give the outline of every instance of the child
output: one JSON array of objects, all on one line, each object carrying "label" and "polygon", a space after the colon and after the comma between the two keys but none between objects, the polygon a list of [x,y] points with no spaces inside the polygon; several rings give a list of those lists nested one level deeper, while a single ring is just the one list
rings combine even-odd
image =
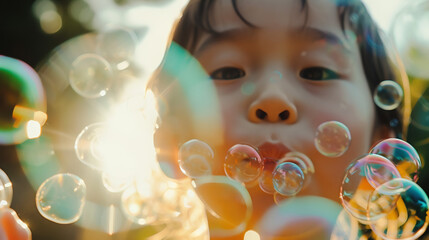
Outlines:
[{"label": "child", "polygon": [[[150,86],[162,101],[160,105],[161,121],[155,136],[155,143],[160,152],[158,158],[172,170],[171,176],[182,177],[177,162],[177,152],[181,145],[191,139],[201,139],[213,148],[215,154],[212,175],[224,175],[223,166],[225,156],[229,148],[236,144],[248,144],[262,152],[265,163],[270,159],[277,161],[289,152],[302,152],[310,158],[315,170],[312,180],[293,198],[312,205],[308,209],[323,208],[322,203],[327,201],[339,203],[339,191],[347,166],[356,158],[366,153],[379,140],[390,137],[402,137],[403,116],[400,110],[385,111],[374,105],[373,98],[374,90],[382,80],[400,81],[390,64],[377,28],[360,0],[272,0],[268,1],[252,0],[241,1],[233,0],[191,0],[175,29],[173,41],[188,51],[201,65],[210,78],[216,92],[222,129],[206,128],[200,131],[195,130],[198,115],[190,105],[187,94],[198,93],[204,98],[204,88],[177,83],[171,73],[166,73],[165,65],[161,66]],[[270,223],[282,227],[270,229],[265,220],[275,208],[273,196],[262,191],[258,184],[246,185],[253,203],[253,213],[245,229],[257,229],[262,239],[329,239],[331,229],[320,219],[305,217],[290,221],[280,214],[272,216],[280,218]],[[352,139],[347,151],[339,157],[328,157],[320,153],[314,145],[315,132],[318,126],[327,121],[338,121],[346,125],[350,131]],[[217,105],[213,103],[211,115],[216,116]],[[232,239],[242,239],[244,231],[240,235],[228,236]],[[307,200],[311,196],[315,196],[316,202]],[[227,206],[230,202],[219,202]],[[219,237],[212,233],[212,238]]]}]

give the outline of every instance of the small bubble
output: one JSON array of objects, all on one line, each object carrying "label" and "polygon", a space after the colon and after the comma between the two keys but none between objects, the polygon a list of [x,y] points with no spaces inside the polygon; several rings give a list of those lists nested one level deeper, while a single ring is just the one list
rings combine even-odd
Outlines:
[{"label": "small bubble", "polygon": [[343,123],[336,121],[329,121],[323,123],[318,126],[316,133],[315,141],[315,145],[318,151],[322,154],[329,157],[336,157],[340,156],[346,152],[350,144],[351,140],[351,135],[349,129]]},{"label": "small bubble", "polygon": [[105,127],[104,123],[93,123],[93,124],[86,126],[80,133],[76,138],[74,147],[76,155],[81,162],[97,170],[102,170],[103,164],[101,156],[103,148],[102,143],[102,135],[105,131]]},{"label": "small bubble", "polygon": [[262,172],[263,166],[263,162],[258,152],[252,147],[248,145],[236,144],[228,150],[227,154],[225,158],[224,169],[227,176],[240,182],[245,183],[249,183],[255,180],[259,177]]},{"label": "small bubble", "polygon": [[212,170],[212,162],[214,157],[214,153],[210,146],[206,143],[200,140],[192,139],[183,144],[179,149],[178,158],[179,165],[182,172],[189,177],[195,178],[211,174]]},{"label": "small bubble", "polygon": [[75,175],[66,173],[68,174],[58,174],[51,177],[43,182],[38,189],[36,195],[36,203],[39,213],[48,220],[61,224],[68,224],[76,222],[80,218],[85,204],[86,188],[84,181]]},{"label": "small bubble", "polygon": [[391,199],[386,203],[387,205],[382,212],[378,211],[374,211],[368,212],[368,203],[370,195],[377,187],[395,178],[400,178],[400,174],[393,164],[387,159],[381,156],[372,154],[368,154],[352,162],[347,169],[340,191],[340,196],[344,209],[350,214],[358,220],[365,223],[377,218],[382,214],[386,213],[393,208],[396,199]]},{"label": "small bubble", "polygon": [[302,188],[304,183],[304,174],[300,167],[294,163],[290,162],[283,162],[276,167],[273,173],[273,183],[276,191],[281,194],[285,196],[293,196],[299,192]]},{"label": "small bubble", "polygon": [[96,98],[104,96],[109,89],[112,83],[113,79],[113,75],[112,70],[109,63],[105,59],[98,55],[90,53],[88,53],[80,56],[73,61],[71,69],[69,74],[69,78],[70,84],[74,91],[80,95],[86,98]]},{"label": "small bubble", "polygon": [[9,208],[11,204],[13,193],[12,183],[11,182],[6,173],[1,169],[0,170],[0,208],[4,207]]},{"label": "small bubble", "polygon": [[374,101],[376,105],[382,109],[387,110],[392,110],[397,108],[400,104],[402,100],[403,96],[403,91],[399,84],[393,81],[389,80],[385,80],[380,83],[375,90],[374,95]]}]

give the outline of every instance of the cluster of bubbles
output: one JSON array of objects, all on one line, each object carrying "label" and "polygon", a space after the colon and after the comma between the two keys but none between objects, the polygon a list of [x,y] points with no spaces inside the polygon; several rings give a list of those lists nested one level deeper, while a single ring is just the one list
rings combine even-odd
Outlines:
[{"label": "cluster of bubbles", "polygon": [[96,98],[104,96],[111,88],[116,78],[118,78],[116,74],[119,71],[123,71],[131,66],[137,46],[137,37],[135,33],[127,29],[121,28],[116,28],[114,29],[109,29],[97,35],[96,44],[96,49],[95,53],[85,53],[79,56],[72,62],[69,74],[69,83],[73,90],[81,96],[87,98]]},{"label": "cluster of bubbles", "polygon": [[[224,164],[224,172],[228,178],[245,186],[252,185],[258,183],[261,189],[265,192],[272,194],[279,194],[289,197],[295,196],[309,181],[314,170],[311,160],[304,154],[297,152],[288,152],[282,159],[270,161],[262,156],[254,147],[244,144],[236,144],[229,149],[226,154]],[[178,155],[180,168],[183,173],[196,181],[201,178],[212,176],[212,169],[214,165],[214,153],[210,146],[201,140],[193,139],[185,143],[180,147]]]},{"label": "cluster of bubbles", "polygon": [[354,218],[362,224],[369,226],[377,235],[387,239],[416,239],[422,235],[426,229],[428,224],[429,202],[428,198],[424,191],[416,184],[418,177],[418,173],[422,166],[420,159],[415,149],[409,144],[402,140],[394,138],[390,138],[380,142],[372,148],[368,154],[352,162],[347,169],[341,188],[340,196],[344,209]]}]

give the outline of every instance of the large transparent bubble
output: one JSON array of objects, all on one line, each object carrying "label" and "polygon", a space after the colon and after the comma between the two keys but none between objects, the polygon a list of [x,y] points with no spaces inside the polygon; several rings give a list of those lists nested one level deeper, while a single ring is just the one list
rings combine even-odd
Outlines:
[{"label": "large transparent bubble", "polygon": [[336,121],[330,121],[322,123],[318,126],[314,142],[317,149],[320,153],[326,156],[331,157],[338,157],[345,153],[350,145],[351,139],[351,135],[349,130],[346,125],[340,122]]},{"label": "large transparent bubble", "polygon": [[248,191],[241,183],[224,176],[206,176],[192,180],[195,191],[206,207],[208,220],[211,224],[210,229],[212,237],[224,237],[233,236],[244,231],[253,213],[253,207],[252,200]]},{"label": "large transparent bubble", "polygon": [[[340,197],[344,209],[356,219],[364,223],[370,222],[379,215],[368,215],[367,212],[369,199],[372,192],[379,186],[391,180],[401,177],[395,166],[387,159],[378,155],[368,154],[352,162],[347,169],[340,191]],[[387,202],[388,207],[384,208],[384,212],[391,210],[395,204],[395,199],[391,199]],[[378,212],[372,212],[376,213],[382,214]]]},{"label": "large transparent bubble", "polygon": [[40,136],[41,127],[45,124],[47,118],[46,111],[46,104],[45,93],[39,77],[35,70],[27,64],[17,59],[12,58],[0,55],[0,144],[15,144],[20,143],[30,138],[36,138]]},{"label": "large transparent bubble", "polygon": [[195,178],[206,175],[210,175],[212,172],[214,153],[210,146],[206,143],[200,140],[193,139],[186,142],[180,147],[178,155],[178,160],[180,168],[184,174],[191,178]]}]

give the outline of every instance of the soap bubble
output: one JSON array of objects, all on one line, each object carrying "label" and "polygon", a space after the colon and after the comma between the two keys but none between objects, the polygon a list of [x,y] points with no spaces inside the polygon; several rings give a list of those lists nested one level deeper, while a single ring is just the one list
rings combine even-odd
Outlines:
[{"label": "soap bubble", "polygon": [[98,55],[90,53],[87,53],[80,56],[73,61],[69,76],[70,85],[76,93],[86,98],[97,98],[105,95],[109,89],[112,83],[113,79],[113,75],[112,70],[109,64],[105,59]]},{"label": "soap bubble", "polygon": [[330,121],[322,123],[318,127],[316,133],[315,141],[315,145],[318,151],[322,154],[329,157],[336,157],[340,156],[346,152],[349,146],[351,141],[351,137],[349,129],[345,125],[340,122],[336,121]]},{"label": "soap bubble", "polygon": [[417,152],[410,144],[400,139],[394,138],[390,138],[384,140],[380,142],[370,150],[370,153],[380,155],[390,160],[396,167],[403,178],[406,178],[417,182],[418,176],[418,172],[422,166],[421,161]]},{"label": "soap bubble", "polygon": [[274,186],[277,192],[285,196],[293,196],[299,192],[303,186],[304,180],[304,174],[299,166],[292,162],[283,162],[278,165],[275,169],[273,173],[273,180]]},{"label": "soap bubble", "polygon": [[110,62],[120,65],[121,63],[128,62],[133,59],[136,49],[137,41],[137,37],[135,33],[130,30],[123,28],[118,28],[114,29],[110,29],[100,33],[97,38],[97,51],[100,55],[104,57]]},{"label": "soap bubble", "polygon": [[314,166],[310,158],[304,154],[300,152],[288,152],[283,158],[279,160],[279,164],[285,162],[290,162],[296,164],[302,171],[304,175],[304,179],[303,186],[301,187],[306,187],[310,182],[313,175],[315,171]]},{"label": "soap bubble", "polygon": [[9,208],[11,204],[13,193],[13,191],[12,184],[6,173],[1,169],[0,170],[0,208],[5,207]]},{"label": "soap bubble", "polygon": [[260,175],[263,169],[263,162],[258,152],[252,147],[248,145],[236,144],[228,150],[227,154],[225,158],[224,169],[227,176],[240,182],[245,183],[250,183],[257,179]]},{"label": "soap bubble", "polygon": [[382,109],[387,110],[392,110],[397,108],[400,104],[402,100],[403,96],[403,91],[399,84],[393,81],[389,80],[385,80],[380,83],[375,90],[374,95],[374,101],[376,105]]},{"label": "soap bubble", "polygon": [[181,171],[186,175],[192,178],[200,177],[206,175],[210,175],[212,171],[212,162],[214,157],[214,153],[210,146],[206,143],[197,139],[193,139],[188,141],[181,146],[179,150],[178,156],[178,160]]},{"label": "soap bubble", "polygon": [[46,102],[44,89],[38,75],[32,67],[25,63],[19,60],[5,56],[0,56],[0,144],[18,144],[28,139],[27,130],[28,121],[33,120],[38,122],[42,127],[46,120]]},{"label": "soap bubble", "polygon": [[382,215],[375,221],[371,222],[371,228],[376,234],[384,239],[417,239],[424,233],[428,225],[428,209],[429,200],[424,190],[415,183],[409,180],[401,178],[397,178],[385,183],[379,186],[370,196],[369,209],[375,209],[379,210],[385,208],[382,203],[386,202],[379,199],[393,198],[397,199],[394,209]]},{"label": "soap bubble", "polygon": [[102,137],[105,130],[105,126],[104,123],[94,123],[87,126],[80,132],[75,141],[74,149],[77,156],[80,161],[85,164],[97,170],[102,170],[103,165],[102,158]]},{"label": "soap bubble", "polygon": [[36,203],[39,213],[48,220],[61,224],[68,224],[76,222],[80,218],[85,204],[86,190],[86,186],[83,180],[75,175],[67,173],[63,174],[58,174],[51,177],[44,181],[37,190],[36,197]]},{"label": "soap bubble", "polygon": [[271,194],[275,193],[275,189],[273,183],[273,172],[276,166],[276,161],[268,158],[264,158],[263,170],[260,177],[259,178],[259,186],[261,190],[269,194]]},{"label": "soap bubble", "polygon": [[205,176],[193,180],[192,185],[195,191],[205,206],[207,211],[207,217],[211,223],[210,228],[210,235],[213,237],[224,237],[233,236],[244,231],[252,215],[253,209],[252,201],[249,193],[245,187],[241,183],[224,176]]},{"label": "soap bubble", "polygon": [[[378,216],[370,215],[372,216],[367,215],[368,202],[370,194],[379,186],[395,178],[400,178],[400,174],[393,164],[387,159],[381,156],[372,154],[368,154],[351,163],[348,167],[340,191],[340,198],[346,211],[358,220],[364,223],[370,221]],[[392,209],[395,202],[391,201],[389,205]],[[390,208],[385,208],[386,212]]]}]

